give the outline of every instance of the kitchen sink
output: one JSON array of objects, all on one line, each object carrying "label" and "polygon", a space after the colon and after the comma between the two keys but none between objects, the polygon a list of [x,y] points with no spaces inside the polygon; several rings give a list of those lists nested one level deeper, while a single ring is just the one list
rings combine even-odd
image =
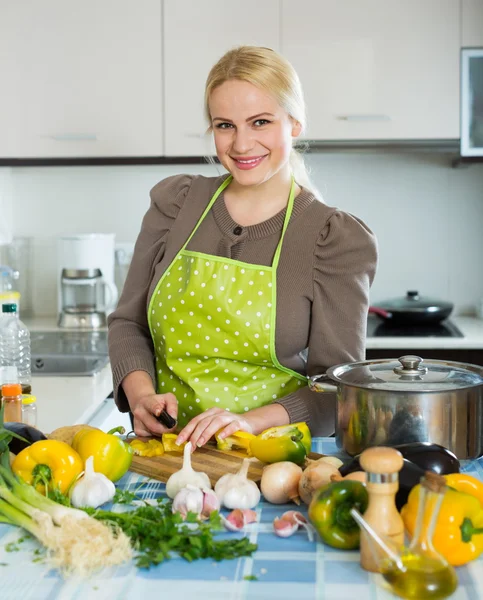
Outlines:
[{"label": "kitchen sink", "polygon": [[107,332],[103,331],[84,332],[80,331],[58,330],[59,331],[37,332],[31,332],[31,371],[33,376],[87,377],[96,375],[109,363],[107,341]]},{"label": "kitchen sink", "polygon": [[56,354],[54,355],[42,355],[32,355],[31,360],[31,372],[33,376],[73,376],[75,377],[92,376],[98,373],[108,364],[109,360],[108,356],[67,355]]}]

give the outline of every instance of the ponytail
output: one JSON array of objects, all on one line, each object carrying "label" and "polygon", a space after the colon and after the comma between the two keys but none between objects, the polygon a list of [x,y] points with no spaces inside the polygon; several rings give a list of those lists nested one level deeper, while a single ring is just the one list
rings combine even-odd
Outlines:
[{"label": "ponytail", "polygon": [[321,200],[321,197],[316,187],[312,182],[302,154],[300,151],[293,148],[290,154],[289,162],[296,182],[300,185],[307,189],[315,195]]}]

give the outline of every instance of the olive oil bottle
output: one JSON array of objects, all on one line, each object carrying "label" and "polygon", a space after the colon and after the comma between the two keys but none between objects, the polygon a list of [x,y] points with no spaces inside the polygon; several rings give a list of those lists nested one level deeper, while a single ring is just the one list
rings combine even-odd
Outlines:
[{"label": "olive oil bottle", "polygon": [[382,575],[391,587],[393,593],[403,598],[418,600],[437,600],[446,598],[454,592],[459,582],[454,568],[433,548],[432,539],[436,522],[446,487],[444,477],[428,472],[422,480],[419,501],[418,512],[414,536],[408,548],[400,554],[397,561],[390,559],[386,559],[381,566]]}]

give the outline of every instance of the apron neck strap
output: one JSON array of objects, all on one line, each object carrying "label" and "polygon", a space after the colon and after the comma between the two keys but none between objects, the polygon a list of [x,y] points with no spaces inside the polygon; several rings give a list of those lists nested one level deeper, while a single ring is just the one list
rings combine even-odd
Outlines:
[{"label": "apron neck strap", "polygon": [[[293,175],[291,185],[281,236],[275,252],[272,267],[276,268],[279,261],[283,241],[290,219],[293,209],[296,184]],[[181,250],[185,250],[188,244],[211,208],[220,195],[232,181],[233,177],[229,175],[218,188],[194,228]]]}]

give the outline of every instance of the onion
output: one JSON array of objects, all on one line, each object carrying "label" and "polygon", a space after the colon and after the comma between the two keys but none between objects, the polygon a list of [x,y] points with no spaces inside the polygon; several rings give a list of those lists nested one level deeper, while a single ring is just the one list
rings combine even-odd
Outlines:
[{"label": "onion", "polygon": [[268,465],[263,469],[261,481],[261,490],[263,495],[268,502],[276,504],[283,504],[289,501],[293,501],[299,505],[299,497],[298,486],[303,472],[301,467],[289,461],[282,461]]},{"label": "onion", "polygon": [[334,465],[327,462],[322,458],[310,464],[303,473],[299,481],[298,492],[304,503],[309,504],[316,490],[331,482],[331,476],[340,472],[338,470]]},{"label": "onion", "polygon": [[338,472],[331,476],[331,482],[337,482],[345,480],[350,480],[359,481],[364,484],[367,482],[367,473],[364,471],[356,471],[349,474],[344,477]]}]

